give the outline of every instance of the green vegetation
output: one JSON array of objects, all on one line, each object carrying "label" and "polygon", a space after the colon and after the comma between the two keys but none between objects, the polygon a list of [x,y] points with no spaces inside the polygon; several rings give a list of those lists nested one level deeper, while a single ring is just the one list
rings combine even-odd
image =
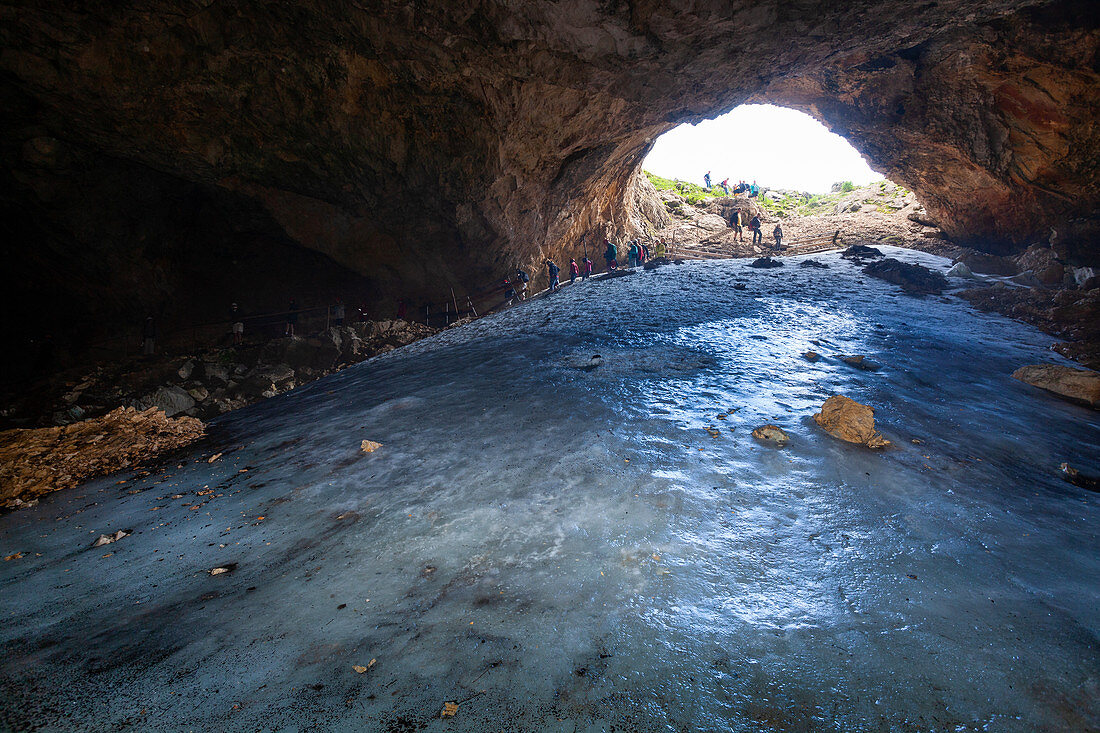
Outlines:
[{"label": "green vegetation", "polygon": [[689,204],[696,205],[703,202],[708,198],[714,198],[724,194],[720,187],[715,187],[709,192],[704,188],[693,183],[684,181],[668,179],[658,176],[648,171],[643,171],[657,190],[670,190],[679,193]]},{"label": "green vegetation", "polygon": [[855,190],[857,188],[852,181],[843,181],[840,185],[840,193],[849,193]]}]

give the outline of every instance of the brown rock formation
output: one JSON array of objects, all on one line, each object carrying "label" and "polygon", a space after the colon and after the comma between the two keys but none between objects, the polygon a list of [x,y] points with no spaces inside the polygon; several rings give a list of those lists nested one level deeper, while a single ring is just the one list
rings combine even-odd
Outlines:
[{"label": "brown rock formation", "polygon": [[62,427],[5,431],[0,434],[0,505],[14,505],[60,489],[73,487],[93,477],[132,467],[151,460],[161,454],[195,441],[204,434],[204,423],[191,417],[169,418],[156,407],[140,412],[130,408],[119,408],[101,417]]},{"label": "brown rock formation", "polygon": [[[948,0],[916,6],[894,0],[677,4],[576,2],[352,4],[335,2],[196,4],[179,0],[100,5],[18,0],[0,10],[3,212],[17,240],[9,244],[5,306],[49,289],[79,293],[61,312],[90,313],[92,321],[121,317],[134,287],[144,308],[159,303],[183,313],[195,308],[179,296],[237,255],[297,246],[325,256],[333,273],[358,273],[374,300],[399,295],[422,301],[475,290],[520,265],[581,254],[580,235],[634,231],[649,214],[632,199],[638,166],[655,138],[679,122],[697,121],[756,98],[807,109],[853,141],[878,168],[915,191],[948,234],[994,252],[1058,231],[1084,258],[1097,252],[1076,236],[1094,226],[1100,183],[1098,172],[1097,17],[1088,0]],[[244,275],[213,286],[210,298],[234,299],[266,277],[283,277],[280,288],[295,288],[306,267]]]},{"label": "brown rock formation", "polygon": [[835,395],[824,401],[820,412],[814,416],[815,422],[831,435],[841,440],[866,446],[872,448],[883,448],[892,445],[875,428],[874,412],[873,408],[859,403],[845,396]]},{"label": "brown rock formation", "polygon": [[1049,364],[1030,365],[1019,368],[1011,375],[1016,379],[1058,395],[1070,401],[1100,409],[1100,373],[1094,371]]}]

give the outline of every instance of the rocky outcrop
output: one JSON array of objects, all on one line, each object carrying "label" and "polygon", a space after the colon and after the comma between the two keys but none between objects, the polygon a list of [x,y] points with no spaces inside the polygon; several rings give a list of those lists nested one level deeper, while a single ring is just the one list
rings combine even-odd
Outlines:
[{"label": "rocky outcrop", "polygon": [[33,502],[37,497],[56,490],[73,487],[93,477],[133,467],[153,460],[160,455],[198,440],[204,433],[203,422],[190,417],[170,418],[156,407],[139,412],[131,408],[119,408],[101,417],[66,426],[0,432],[0,505],[15,506]]},{"label": "rocky outcrop", "polygon": [[875,428],[874,409],[844,396],[836,395],[827,399],[823,404],[820,412],[814,416],[815,422],[831,435],[843,441],[863,445],[870,448],[883,448],[892,445]]},{"label": "rocky outcrop", "polygon": [[773,425],[765,425],[755,428],[751,433],[753,438],[765,443],[771,443],[778,447],[784,447],[790,443],[790,436],[780,427]]},{"label": "rocky outcrop", "polygon": [[1100,373],[1091,370],[1077,369],[1060,365],[1044,364],[1042,365],[1030,365],[1019,368],[1011,375],[1015,379],[1056,394],[1070,401],[1100,409]]},{"label": "rocky outcrop", "polygon": [[[582,256],[583,242],[657,223],[660,211],[633,193],[639,164],[657,136],[682,122],[696,122],[747,101],[764,100],[805,109],[851,140],[877,168],[911,189],[950,236],[995,252],[1054,235],[1081,258],[1096,254],[1083,233],[1096,226],[1098,179],[1096,16],[1087,0],[949,0],[915,6],[895,0],[858,4],[765,2],[717,5],[576,2],[353,4],[316,0],[293,3],[190,4],[167,0],[142,5],[76,4],[46,0],[0,10],[3,210],[10,243],[3,285],[5,311],[32,311],[28,333],[82,328],[112,319],[140,318],[130,311],[222,310],[239,290],[271,285],[251,302],[281,300],[325,267],[328,282],[343,279],[376,303],[402,296],[415,304],[473,291],[523,265]],[[46,289],[63,294],[62,303],[19,309]],[[284,262],[305,252],[314,258],[314,267],[286,267]]]},{"label": "rocky outcrop", "polygon": [[950,285],[944,275],[919,265],[902,262],[893,258],[886,258],[866,266],[863,270],[865,274],[899,285],[907,294],[915,295],[939,294]]}]

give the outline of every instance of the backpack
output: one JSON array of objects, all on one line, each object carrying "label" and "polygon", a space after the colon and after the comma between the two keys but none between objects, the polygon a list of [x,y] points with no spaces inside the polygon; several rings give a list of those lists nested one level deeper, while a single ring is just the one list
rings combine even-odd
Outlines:
[{"label": "backpack", "polygon": [[521,270],[518,272],[519,278],[522,282],[529,282],[529,276],[526,271]]}]

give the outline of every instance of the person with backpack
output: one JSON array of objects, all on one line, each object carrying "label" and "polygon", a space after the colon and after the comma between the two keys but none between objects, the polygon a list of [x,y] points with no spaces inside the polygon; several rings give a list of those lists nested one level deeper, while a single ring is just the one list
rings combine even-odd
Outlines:
[{"label": "person with backpack", "polygon": [[593,261],[586,256],[582,260],[583,269],[582,280],[586,280],[592,275],[593,269]]},{"label": "person with backpack", "polygon": [[779,223],[778,222],[773,230],[773,236],[775,240],[776,251],[782,250],[782,244],[783,232]]},{"label": "person with backpack", "polygon": [[516,279],[519,286],[519,294],[520,300],[525,300],[527,287],[530,280],[529,275],[523,268],[517,268]]},{"label": "person with backpack", "polygon": [[550,284],[548,289],[552,292],[557,292],[560,287],[559,276],[560,268],[551,260],[547,259],[545,262],[548,268],[548,275]]},{"label": "person with backpack", "polygon": [[641,255],[640,262],[643,264],[649,260],[649,252],[647,243],[641,242],[640,245]]},{"label": "person with backpack", "polygon": [[501,306],[506,305],[511,306],[516,296],[516,291],[507,278],[505,278],[502,283],[502,287],[504,290],[504,300]]},{"label": "person with backpack", "polygon": [[579,275],[579,268],[575,258],[570,258],[570,281],[571,285],[574,284],[576,279]]},{"label": "person with backpack", "polygon": [[707,171],[704,176],[705,187],[708,191],[711,187],[711,175],[710,171]]},{"label": "person with backpack", "polygon": [[744,224],[742,211],[736,208],[731,216],[731,225],[735,231],[734,240],[739,241],[743,243],[743,224]]},{"label": "person with backpack", "polygon": [[632,240],[630,248],[628,251],[628,266],[632,268],[638,266],[639,249],[636,241]]},{"label": "person with backpack", "polygon": [[750,229],[752,232],[752,245],[762,244],[762,234],[761,227],[762,225],[759,216],[754,215],[749,224]]},{"label": "person with backpack", "polygon": [[617,248],[614,243],[607,239],[605,239],[606,249],[604,255],[607,265],[607,271],[610,272],[617,269]]},{"label": "person with backpack", "polygon": [[729,178],[725,179],[719,184],[724,190],[726,195],[728,196],[730,195],[729,182]]}]

